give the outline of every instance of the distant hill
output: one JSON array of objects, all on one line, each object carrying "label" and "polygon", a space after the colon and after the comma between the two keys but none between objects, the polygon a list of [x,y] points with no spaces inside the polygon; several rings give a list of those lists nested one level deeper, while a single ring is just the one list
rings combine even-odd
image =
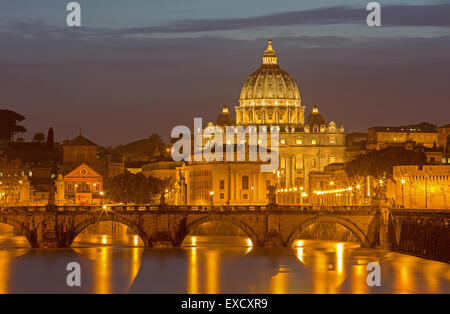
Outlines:
[{"label": "distant hill", "polygon": [[112,151],[114,154],[118,154],[123,155],[127,157],[138,156],[147,156],[148,158],[152,158],[161,156],[165,154],[167,146],[159,135],[153,133],[149,138],[135,141],[124,145],[120,145],[113,148]]}]

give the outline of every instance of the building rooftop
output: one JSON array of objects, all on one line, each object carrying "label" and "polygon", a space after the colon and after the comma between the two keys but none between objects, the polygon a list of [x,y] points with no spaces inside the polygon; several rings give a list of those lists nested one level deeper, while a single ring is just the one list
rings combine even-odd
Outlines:
[{"label": "building rooftop", "polygon": [[99,146],[93,142],[82,135],[80,131],[80,133],[78,136],[66,143],[65,144],[65,145],[72,146]]},{"label": "building rooftop", "polygon": [[377,126],[369,128],[369,130],[373,130],[377,132],[407,132],[428,133],[435,133],[436,131],[436,125],[424,122],[421,123],[413,125],[399,126],[389,126],[385,127],[381,126]]}]

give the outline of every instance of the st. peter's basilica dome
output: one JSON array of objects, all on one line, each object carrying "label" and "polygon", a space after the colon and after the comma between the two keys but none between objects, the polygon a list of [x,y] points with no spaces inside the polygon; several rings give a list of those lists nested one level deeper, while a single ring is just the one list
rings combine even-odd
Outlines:
[{"label": "st. peter's basilica dome", "polygon": [[280,68],[277,62],[277,58],[276,53],[273,49],[271,40],[268,41],[268,46],[264,53],[262,65],[249,76],[242,88],[240,96],[240,106],[300,106],[300,94],[297,85],[292,77],[287,72]]}]

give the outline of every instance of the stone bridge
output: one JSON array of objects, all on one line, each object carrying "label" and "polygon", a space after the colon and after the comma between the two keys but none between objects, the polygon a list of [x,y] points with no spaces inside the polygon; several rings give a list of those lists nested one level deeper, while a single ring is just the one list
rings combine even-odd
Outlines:
[{"label": "stone bridge", "polygon": [[[171,206],[70,206],[22,207],[8,207],[0,209],[0,223],[11,225],[18,231],[25,235],[32,247],[41,248],[70,247],[74,239],[89,226],[100,221],[112,221],[124,224],[141,237],[146,247],[178,247],[189,233],[201,224],[212,221],[228,222],[242,230],[251,240],[254,247],[291,247],[295,239],[304,229],[313,224],[323,222],[340,224],[352,232],[363,247],[375,248],[379,247],[388,248],[396,246],[401,237],[402,222],[412,218],[406,210],[396,214],[387,208],[372,206],[283,206],[273,205],[271,206],[211,207]],[[446,212],[439,219],[448,223],[450,213]]]}]

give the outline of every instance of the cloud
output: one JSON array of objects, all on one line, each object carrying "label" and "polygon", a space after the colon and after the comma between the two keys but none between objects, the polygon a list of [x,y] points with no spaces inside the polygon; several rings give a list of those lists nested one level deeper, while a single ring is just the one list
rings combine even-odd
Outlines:
[{"label": "cloud", "polygon": [[[31,134],[35,131],[44,131],[50,126],[54,126],[58,140],[72,138],[81,127],[89,137],[102,144],[123,143],[157,132],[166,136],[174,125],[181,124],[191,125],[193,116],[204,116],[204,122],[214,121],[222,105],[229,105],[232,109],[237,103],[241,86],[249,74],[259,66],[266,39],[254,40],[227,39],[216,36],[189,38],[143,38],[139,36],[125,36],[135,33],[87,28],[75,29],[53,26],[38,22],[29,23],[9,20],[0,24],[0,82],[1,108],[10,108],[27,116],[25,124]],[[281,66],[291,74],[299,85],[303,100],[308,110],[317,104],[327,120],[333,120],[351,130],[363,130],[372,125],[381,124],[405,124],[417,122],[417,117],[436,124],[445,124],[449,113],[448,74],[450,70],[450,36],[433,37],[359,38],[332,36],[278,36],[275,45]]]},{"label": "cloud", "polygon": [[[308,25],[347,24],[360,24],[365,25],[368,12],[364,6],[359,8],[344,6],[335,6],[323,8],[302,11],[286,12],[262,16],[254,17],[231,19],[210,19],[188,20],[180,21],[158,26],[131,28],[104,32],[103,34],[122,34],[126,35],[135,34],[172,33],[187,33],[221,31],[248,29],[260,27],[280,27],[285,26]],[[450,4],[445,4],[423,5],[382,5],[381,10],[382,22],[382,26],[450,27]]]}]

